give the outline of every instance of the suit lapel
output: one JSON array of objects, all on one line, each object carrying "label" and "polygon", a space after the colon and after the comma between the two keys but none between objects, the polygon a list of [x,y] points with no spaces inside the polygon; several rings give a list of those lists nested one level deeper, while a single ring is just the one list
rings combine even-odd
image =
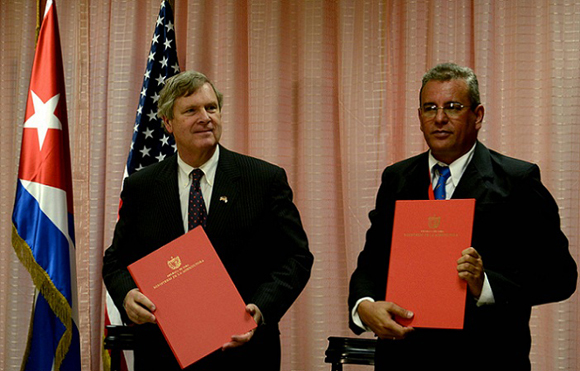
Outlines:
[{"label": "suit lapel", "polygon": [[477,142],[473,158],[467,167],[458,185],[453,194],[452,198],[457,199],[474,198],[481,199],[487,188],[486,184],[489,184],[489,179],[493,179],[493,172],[489,150],[484,145],[479,142]]},{"label": "suit lapel", "polygon": [[156,174],[154,180],[159,200],[157,205],[160,218],[159,222],[163,224],[169,233],[175,238],[183,234],[183,219],[181,214],[181,210],[177,178],[177,155],[174,155],[172,159]]},{"label": "suit lapel", "polygon": [[401,189],[398,190],[398,199],[413,200],[415,199],[420,200],[425,200],[429,199],[429,189],[431,181],[430,176],[428,162],[428,151],[417,156],[415,160],[402,175],[404,180]]},{"label": "suit lapel", "polygon": [[227,220],[238,199],[239,193],[238,181],[242,178],[239,169],[236,165],[235,156],[232,152],[220,145],[220,155],[216,172],[210,205],[206,229],[207,233],[219,233],[220,229],[227,225]]}]

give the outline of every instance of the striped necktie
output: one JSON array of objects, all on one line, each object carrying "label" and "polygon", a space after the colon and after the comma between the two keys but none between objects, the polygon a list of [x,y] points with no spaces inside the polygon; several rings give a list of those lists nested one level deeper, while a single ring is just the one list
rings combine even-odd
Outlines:
[{"label": "striped necktie", "polygon": [[448,166],[441,166],[437,164],[434,167],[439,175],[438,181],[436,186],[434,190],[434,196],[436,200],[446,200],[446,194],[445,187],[447,180],[450,176],[450,170]]}]

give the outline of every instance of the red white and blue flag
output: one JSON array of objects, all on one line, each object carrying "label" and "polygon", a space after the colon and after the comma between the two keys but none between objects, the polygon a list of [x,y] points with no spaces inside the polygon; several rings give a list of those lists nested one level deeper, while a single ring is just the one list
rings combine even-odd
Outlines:
[{"label": "red white and blue flag", "polygon": [[[162,120],[157,117],[158,108],[157,104],[160,92],[168,78],[180,72],[176,49],[176,41],[173,11],[168,1],[162,1],[147,59],[147,66],[144,74],[142,87],[134,125],[132,141],[125,169],[125,177],[149,165],[163,160],[176,152],[176,148],[173,137],[164,131]],[[122,320],[109,294],[107,292],[106,305],[105,324],[122,325]],[[132,370],[132,352],[125,352],[121,366],[121,370]],[[105,369],[111,360],[105,358]]]},{"label": "red white and blue flag", "polygon": [[53,0],[48,0],[46,6],[35,54],[26,109],[17,186],[13,215],[12,244],[17,255],[30,274],[36,289],[36,293],[27,347],[24,357],[22,370],[47,371],[56,370],[80,370],[80,350],[76,285],[75,250],[71,166],[63,68],[56,9]]},{"label": "red white and blue flag", "polygon": [[127,161],[125,177],[149,165],[163,160],[176,152],[176,148],[173,137],[164,131],[162,120],[157,117],[158,108],[157,104],[160,92],[168,78],[179,73],[180,69],[177,56],[174,23],[174,17],[171,7],[167,1],[163,1],[161,6],[152,40],[145,73],[143,79],[143,84],[140,94],[140,99],[136,114],[132,142]]}]

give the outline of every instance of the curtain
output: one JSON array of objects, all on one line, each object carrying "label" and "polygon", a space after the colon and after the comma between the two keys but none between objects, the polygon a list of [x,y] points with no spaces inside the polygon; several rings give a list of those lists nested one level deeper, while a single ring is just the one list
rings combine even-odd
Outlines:
[{"label": "curtain", "polygon": [[[573,257],[579,258],[580,204],[580,4],[571,1],[415,0],[406,1],[336,0],[175,0],[177,49],[181,68],[203,71],[225,95],[223,146],[276,163],[286,168],[315,258],[312,277],[306,289],[282,320],[283,370],[328,370],[323,357],[329,336],[354,336],[348,329],[348,282],[362,248],[382,170],[388,165],[427,149],[416,117],[421,76],[436,63],[451,61],[472,67],[478,76],[486,116],[478,139],[494,150],[541,165],[543,181],[558,202],[563,229],[569,239]],[[104,299],[101,269],[103,251],[110,245],[117,214],[121,181],[129,148],[142,79],[160,0],[56,0],[63,51],[72,158],[82,361],[82,370],[100,370]],[[0,218],[0,370],[18,370],[24,351],[33,296],[32,282],[11,248],[11,218],[16,185],[24,111],[35,44],[36,2],[32,0],[1,0],[0,5],[0,130]],[[576,292],[570,300],[534,308],[531,323],[533,342],[531,357],[534,370],[580,370],[579,334],[580,298]]]}]

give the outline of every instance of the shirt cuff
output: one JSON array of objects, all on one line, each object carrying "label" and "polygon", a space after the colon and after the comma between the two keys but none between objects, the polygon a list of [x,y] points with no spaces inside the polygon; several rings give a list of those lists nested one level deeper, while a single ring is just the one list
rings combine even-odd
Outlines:
[{"label": "shirt cuff", "polygon": [[479,307],[486,305],[490,305],[495,304],[495,299],[488,279],[486,274],[484,272],[484,283],[483,285],[481,294],[476,304]]},{"label": "shirt cuff", "polygon": [[371,329],[362,322],[358,313],[358,308],[361,302],[366,300],[367,301],[375,302],[374,298],[368,297],[363,297],[356,302],[354,306],[351,314],[354,324],[358,326],[360,328],[365,331],[372,331]]}]

